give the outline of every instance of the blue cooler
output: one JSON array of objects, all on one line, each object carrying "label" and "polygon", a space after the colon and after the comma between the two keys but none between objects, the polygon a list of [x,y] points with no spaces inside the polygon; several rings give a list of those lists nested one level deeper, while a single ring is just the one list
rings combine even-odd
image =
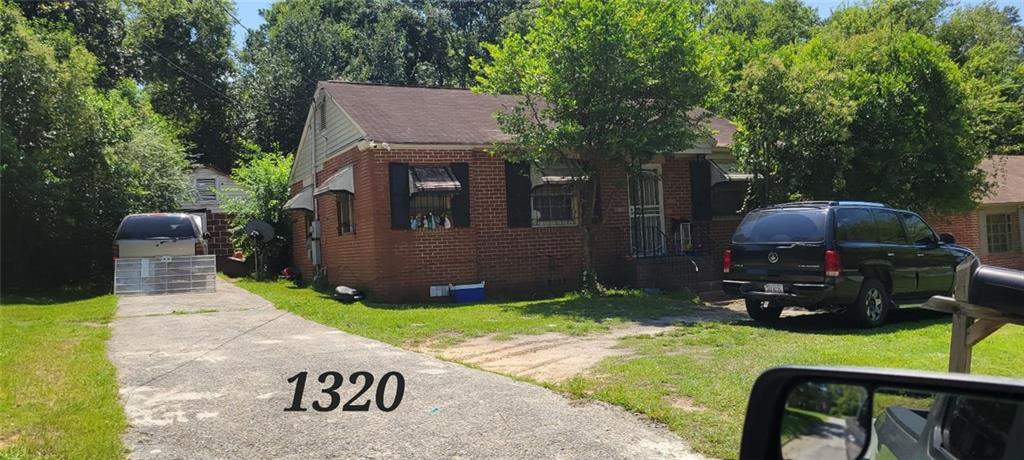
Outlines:
[{"label": "blue cooler", "polygon": [[450,285],[450,290],[451,300],[456,303],[482,302],[485,298],[485,282],[476,284]]}]

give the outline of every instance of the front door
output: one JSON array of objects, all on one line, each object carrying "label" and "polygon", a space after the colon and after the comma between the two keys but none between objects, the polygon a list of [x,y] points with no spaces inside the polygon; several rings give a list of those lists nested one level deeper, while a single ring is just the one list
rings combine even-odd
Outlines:
[{"label": "front door", "polygon": [[629,184],[629,199],[630,233],[633,255],[640,257],[657,256],[664,255],[666,241],[664,227],[664,216],[660,165],[644,165],[641,173],[630,177]]}]

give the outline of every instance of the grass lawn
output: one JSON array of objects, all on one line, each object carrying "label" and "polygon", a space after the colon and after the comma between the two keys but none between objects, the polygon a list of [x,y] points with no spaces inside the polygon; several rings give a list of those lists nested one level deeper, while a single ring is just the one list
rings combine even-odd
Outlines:
[{"label": "grass lawn", "polygon": [[[950,316],[917,309],[895,311],[893,324],[874,330],[846,329],[840,318],[809,316],[786,318],[777,327],[771,328],[748,323],[705,323],[680,327],[659,336],[625,338],[621,343],[636,350],[635,355],[607,359],[599,365],[592,376],[574,378],[559,387],[577,396],[600,399],[645,414],[667,425],[701,453],[721,458],[733,458],[737,456],[749,391],[756,377],[767,368],[788,364],[874,366],[946,371],[950,331]],[[972,372],[1024,378],[1024,327],[1007,326],[975,347]]]},{"label": "grass lawn", "polygon": [[105,342],[110,336],[109,322],[116,308],[116,299],[112,294],[98,297],[71,299],[8,297],[2,299],[0,307],[0,458],[124,458],[120,435],[127,424],[119,401],[114,367],[107,359]]},{"label": "grass lawn", "polygon": [[309,288],[297,288],[284,281],[259,281],[241,279],[236,281],[237,285],[265,298],[280,308],[317,322],[360,335],[396,345],[412,347],[427,343],[433,346],[446,346],[471,337],[497,333],[499,338],[519,334],[535,334],[555,332],[577,335],[604,330],[627,321],[641,321],[686,313],[693,307],[688,299],[663,296],[649,296],[636,291],[628,291],[617,297],[587,298],[571,294],[563,297],[543,300],[506,302],[496,301],[467,305],[438,304],[400,305],[365,303],[342,304]]}]

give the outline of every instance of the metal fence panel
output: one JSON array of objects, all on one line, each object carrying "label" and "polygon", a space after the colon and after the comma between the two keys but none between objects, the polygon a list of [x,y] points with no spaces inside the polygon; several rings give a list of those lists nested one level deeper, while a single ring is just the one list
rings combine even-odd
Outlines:
[{"label": "metal fence panel", "polygon": [[164,256],[148,258],[120,258],[115,261],[114,293],[120,295],[156,294],[202,292],[215,292],[216,278],[216,255],[202,255],[198,256]]}]

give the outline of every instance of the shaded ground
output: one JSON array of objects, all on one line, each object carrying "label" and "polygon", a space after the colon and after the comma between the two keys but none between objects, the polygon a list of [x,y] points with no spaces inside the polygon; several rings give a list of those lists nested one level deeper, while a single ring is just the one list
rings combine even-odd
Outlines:
[{"label": "shaded ground", "polygon": [[[440,360],[340,331],[273,308],[269,303],[221,280],[216,294],[127,298],[113,324],[110,355],[116,365],[130,427],[124,437],[135,458],[272,458],[377,457],[423,458],[450,457],[491,458],[698,458],[683,441],[671,433],[621,409],[603,403],[574,401],[541,387]],[[285,380],[302,370],[311,373],[305,388],[305,406],[328,401],[315,377],[325,371],[337,371],[346,376],[364,370],[378,377],[394,370],[404,375],[406,390],[401,404],[391,413],[372,408],[367,412],[283,412],[292,403],[293,385]],[[346,380],[339,390],[343,402],[355,396],[357,388]]]},{"label": "shaded ground", "polygon": [[[671,330],[675,325],[710,321],[745,321],[749,320],[742,301],[707,302],[704,306],[689,306],[685,314],[644,321],[629,322],[606,331],[577,336],[560,333],[549,333],[537,335],[518,335],[510,337],[495,335],[490,335],[467,340],[451,346],[433,346],[426,344],[419,349],[445,359],[469,364],[491,371],[524,377],[547,383],[560,383],[572,377],[586,372],[605,358],[628,355],[633,351],[620,345],[619,339],[630,336],[654,335]],[[811,313],[803,310],[786,310],[782,317],[804,316]],[[688,404],[684,400],[680,405]]]}]

